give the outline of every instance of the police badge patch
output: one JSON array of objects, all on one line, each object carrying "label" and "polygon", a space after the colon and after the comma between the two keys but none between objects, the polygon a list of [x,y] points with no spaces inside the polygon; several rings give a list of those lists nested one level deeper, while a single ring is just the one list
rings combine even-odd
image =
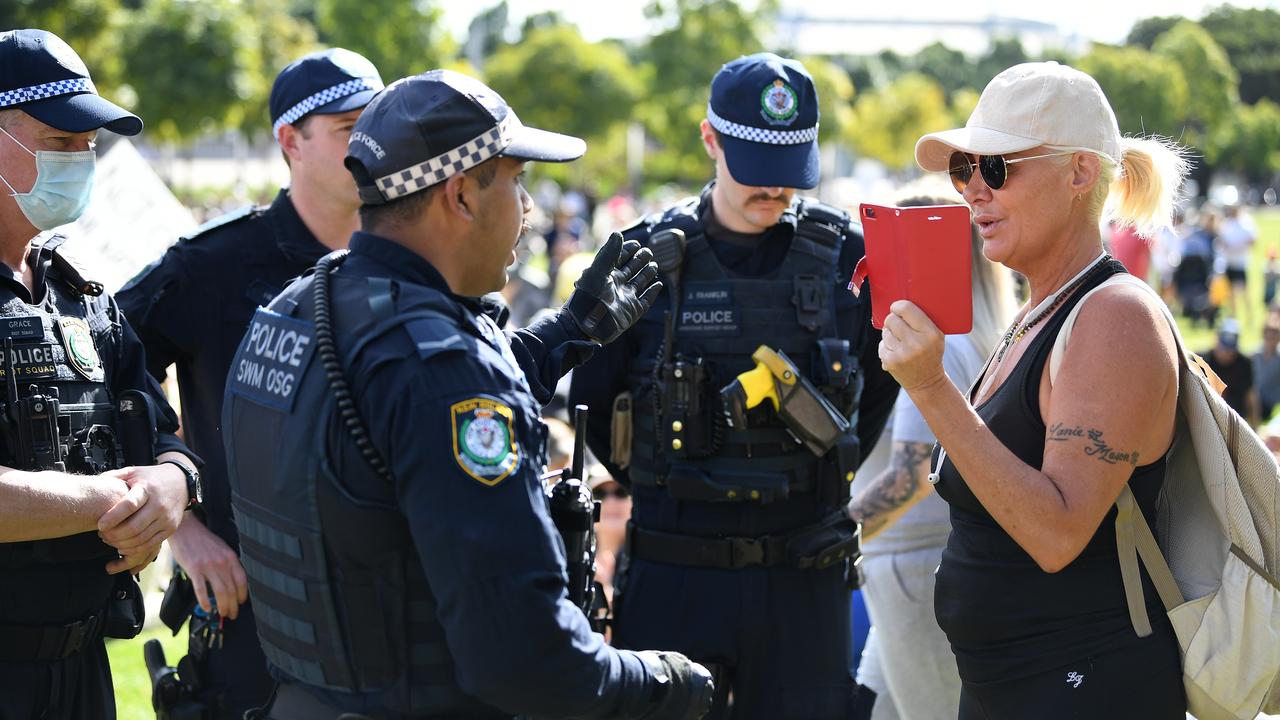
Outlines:
[{"label": "police badge patch", "polygon": [[774,125],[789,124],[796,118],[798,110],[798,98],[796,92],[781,79],[776,79],[764,88],[761,94],[761,101],[762,113],[767,121]]},{"label": "police badge patch", "polygon": [[76,317],[58,317],[58,323],[63,344],[69,364],[86,379],[93,380],[94,376],[100,365],[100,361],[93,338],[88,325],[83,319]]},{"label": "police badge patch", "polygon": [[519,446],[514,442],[513,421],[513,411],[509,407],[491,399],[476,397],[453,404],[450,409],[452,421],[455,459],[463,470],[477,481],[489,486],[495,486],[510,475],[520,463]]}]

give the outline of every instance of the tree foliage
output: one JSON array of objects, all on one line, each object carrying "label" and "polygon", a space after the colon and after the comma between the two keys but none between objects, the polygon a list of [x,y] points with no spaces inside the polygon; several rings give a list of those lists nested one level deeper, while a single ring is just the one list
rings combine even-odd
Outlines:
[{"label": "tree foliage", "polygon": [[854,121],[853,103],[855,94],[855,88],[847,73],[836,64],[821,58],[805,58],[802,62],[813,78],[815,87],[819,98],[819,143],[840,142],[853,131]]},{"label": "tree foliage", "polygon": [[1280,166],[1280,105],[1265,99],[1253,105],[1242,106],[1215,132],[1214,145],[1219,148],[1218,165],[1241,172],[1250,182],[1265,182]]},{"label": "tree foliage", "polygon": [[241,29],[251,23],[239,3],[228,0],[151,0],[134,18],[126,30],[123,45],[126,76],[137,96],[136,109],[152,134],[169,141],[187,141],[203,133],[240,123],[246,111],[245,101],[254,96],[261,71],[259,51],[255,39]]},{"label": "tree foliage", "polygon": [[914,144],[921,135],[952,126],[953,116],[941,86],[932,79],[917,73],[909,73],[900,77],[888,86],[872,92],[860,94],[855,105],[857,131],[852,134],[853,145],[860,153],[877,160],[894,170],[905,170],[914,162]]},{"label": "tree foliage", "polygon": [[1251,105],[1264,97],[1280,103],[1280,13],[1273,9],[1240,8],[1223,4],[1204,17],[1199,23],[1226,52],[1231,64],[1239,74],[1239,94],[1242,101]]},{"label": "tree foliage", "polygon": [[1125,44],[1148,50],[1152,49],[1157,38],[1166,32],[1179,22],[1185,20],[1181,15],[1148,17],[1137,21],[1131,29],[1126,39]]},{"label": "tree foliage", "polygon": [[[604,136],[617,124],[630,117],[642,87],[631,71],[626,54],[615,45],[603,43],[587,43],[574,26],[562,25],[534,30],[519,43],[503,47],[491,57],[484,68],[488,83],[506,99],[529,124],[588,138]],[[529,71],[535,67],[536,75]]]},{"label": "tree foliage", "polygon": [[365,56],[377,67],[385,80],[390,81],[436,68],[455,54],[456,45],[443,28],[440,8],[427,0],[316,0],[315,22],[321,42],[327,45],[347,48]]},{"label": "tree foliage", "polygon": [[699,124],[705,116],[710,81],[724,63],[740,56],[760,51],[763,47],[758,31],[760,17],[772,12],[772,5],[764,1],[754,14],[731,0],[657,0],[648,7],[647,13],[653,21],[669,23],[671,27],[651,37],[640,53],[640,60],[648,65],[646,101],[639,109],[648,132],[658,145],[650,154],[649,175],[657,180],[696,183],[706,179],[711,172],[700,142]]},{"label": "tree foliage", "polygon": [[1188,97],[1187,101],[1188,140],[1202,149],[1211,162],[1215,151],[1210,141],[1209,130],[1234,111],[1239,103],[1237,74],[1224,51],[1202,27],[1190,20],[1182,20],[1158,37],[1153,46],[1153,52],[1174,62],[1180,67],[1187,83]]},{"label": "tree foliage", "polygon": [[1143,135],[1159,134],[1168,137],[1179,137],[1186,118],[1189,91],[1181,67],[1171,59],[1136,47],[1115,47],[1096,44],[1088,54],[1079,59],[1077,67],[1095,78],[1103,89],[1115,112],[1121,133]]}]

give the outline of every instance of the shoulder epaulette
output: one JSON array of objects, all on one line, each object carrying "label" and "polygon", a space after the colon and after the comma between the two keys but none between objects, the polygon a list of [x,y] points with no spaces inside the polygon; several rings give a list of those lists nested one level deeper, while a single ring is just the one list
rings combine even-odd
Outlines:
[{"label": "shoulder epaulette", "polygon": [[257,216],[267,209],[261,206],[248,205],[208,220],[190,233],[181,237],[178,242],[185,242],[194,240],[215,230]]},{"label": "shoulder epaulette", "polygon": [[841,240],[850,229],[851,217],[848,212],[811,198],[802,198],[797,205],[797,215],[798,219],[797,232],[823,245],[830,247],[838,247]]}]

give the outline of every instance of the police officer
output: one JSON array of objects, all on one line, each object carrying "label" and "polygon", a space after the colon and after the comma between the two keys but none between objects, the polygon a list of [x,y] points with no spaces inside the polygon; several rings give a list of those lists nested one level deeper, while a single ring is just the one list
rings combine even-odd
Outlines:
[{"label": "police officer", "polygon": [[8,266],[0,281],[0,525],[0,716],[19,718],[114,718],[114,696],[103,637],[132,637],[142,628],[141,594],[132,576],[150,562],[200,493],[196,461],[176,437],[177,419],[146,372],[142,345],[101,285],[84,277],[62,254],[63,237],[45,232],[77,219],[89,200],[94,170],[94,142],[99,128],[130,136],[140,132],[142,121],[98,95],[82,60],[61,39],[43,30],[24,29],[0,33],[0,180],[9,190],[0,197],[0,258]]},{"label": "police officer", "polygon": [[581,140],[523,126],[501,97],[476,80],[440,69],[395,82],[370,104],[353,129],[347,161],[361,195],[361,231],[352,236],[349,255],[332,255],[256,314],[231,366],[223,415],[233,501],[263,649],[281,684],[268,712],[271,718],[333,718],[346,712],[381,718],[510,718],[516,715],[588,718],[698,718],[710,703],[710,675],[679,654],[618,652],[604,643],[566,593],[566,557],[549,515],[538,474],[545,464],[545,433],[534,388],[522,364],[555,378],[636,321],[659,291],[649,253],[615,235],[599,253],[565,308],[529,330],[503,334],[492,308],[475,299],[501,288],[532,202],[521,184],[525,161],[572,161],[586,149]]},{"label": "police officer", "polygon": [[[275,80],[270,97],[271,128],[290,169],[291,180],[269,207],[248,207],[213,220],[178,243],[119,292],[119,303],[146,346],[149,372],[161,381],[170,365],[176,366],[186,439],[204,459],[204,518],[189,515],[169,542],[177,562],[192,580],[202,612],[221,614],[221,622],[190,623],[192,656],[201,659],[200,699],[215,717],[239,720],[247,709],[264,705],[273,686],[256,635],[246,576],[237,554],[238,536],[232,513],[220,425],[222,395],[232,357],[254,311],[331,249],[343,248],[358,224],[359,197],[342,163],[353,123],[384,83],[370,61],[349,50],[336,48],[311,53],[284,67]],[[220,628],[217,638],[208,637],[209,628]]]},{"label": "police officer", "polygon": [[[667,290],[634,328],[574,373],[570,401],[591,407],[589,444],[615,476],[630,484],[634,506],[628,542],[629,566],[617,582],[615,641],[620,647],[675,647],[717,673],[717,704],[709,717],[726,717],[727,692],[733,692],[733,718],[844,718],[850,701],[848,556],[857,552],[853,525],[842,512],[862,447],[871,447],[882,429],[898,388],[875,359],[879,333],[870,327],[867,294],[860,302],[844,288],[864,248],[860,228],[842,211],[795,194],[818,183],[818,98],[811,78],[800,63],[763,52],[726,63],[714,77],[700,137],[715,166],[715,180],[700,194],[643,220],[623,233],[654,248]],[[806,429],[788,426],[768,402],[751,409],[742,422],[729,426],[720,391],[755,364],[751,357],[762,344],[782,352],[849,425],[821,455],[796,441]]]}]

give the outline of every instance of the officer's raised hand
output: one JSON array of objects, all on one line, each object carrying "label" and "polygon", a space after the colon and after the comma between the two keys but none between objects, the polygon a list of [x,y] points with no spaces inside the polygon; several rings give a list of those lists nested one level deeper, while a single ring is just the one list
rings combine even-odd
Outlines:
[{"label": "officer's raised hand", "polygon": [[624,241],[621,234],[613,233],[595,257],[591,265],[575,283],[575,289],[564,306],[566,311],[589,338],[603,344],[608,344],[637,322],[648,310],[661,292],[662,283],[657,280],[658,270],[651,251],[634,240]]},{"label": "officer's raised hand", "polygon": [[639,720],[699,720],[710,710],[713,698],[714,686],[711,674],[705,667],[676,652],[643,651],[635,654],[644,662],[659,685],[653,705],[649,711],[640,716]]}]

